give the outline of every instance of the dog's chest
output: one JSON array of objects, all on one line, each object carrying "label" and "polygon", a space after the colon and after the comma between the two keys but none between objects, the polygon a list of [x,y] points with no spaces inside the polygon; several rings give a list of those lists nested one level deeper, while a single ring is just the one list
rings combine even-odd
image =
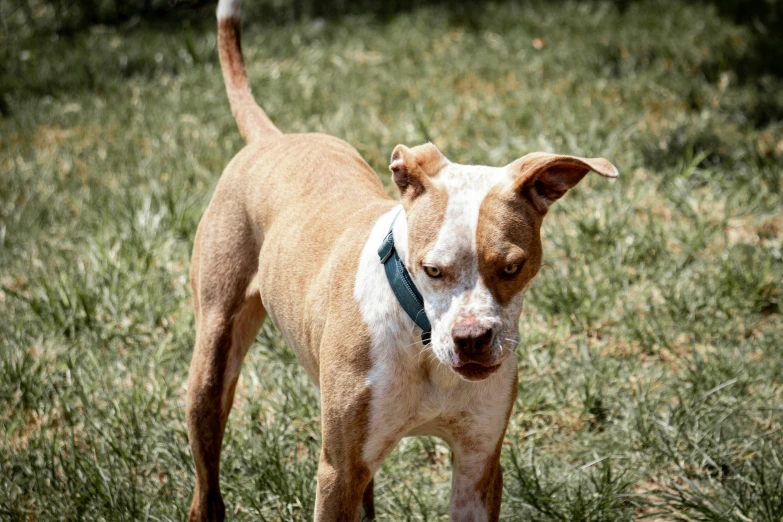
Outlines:
[{"label": "dog's chest", "polygon": [[476,383],[462,380],[447,368],[437,364],[421,365],[404,349],[394,354],[390,353],[381,365],[375,365],[367,380],[372,396],[369,415],[369,435],[364,451],[365,460],[371,463],[382,460],[390,448],[391,443],[405,436],[431,435],[441,437],[454,447],[460,445],[462,441],[492,441],[505,424],[516,371],[516,363],[513,357],[508,359],[500,370],[486,380]]}]

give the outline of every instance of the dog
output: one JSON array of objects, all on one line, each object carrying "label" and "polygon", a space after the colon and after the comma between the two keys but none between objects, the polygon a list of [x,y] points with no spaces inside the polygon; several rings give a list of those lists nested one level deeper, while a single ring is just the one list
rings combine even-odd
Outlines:
[{"label": "dog", "polygon": [[525,293],[542,265],[541,224],[550,206],[591,171],[612,179],[619,173],[608,160],[532,152],[501,168],[453,164],[432,144],[394,147],[390,168],[401,200],[390,199],[375,172],[349,144],[325,134],[282,134],[253,99],[245,72],[239,38],[239,0],[220,0],[217,10],[220,61],[231,109],[247,145],[232,159],[222,175],[196,232],[190,277],[196,318],[196,341],[188,378],[187,426],[197,479],[189,515],[190,521],[221,521],[226,515],[219,487],[219,460],[223,436],[243,358],[268,314],[320,392],[322,444],[318,466],[314,521],[353,521],[374,518],[373,474],[403,436],[431,435],[441,437],[452,449],[451,521],[498,521],[502,493],[501,446],[518,387],[515,351],[519,341],[518,323]]}]

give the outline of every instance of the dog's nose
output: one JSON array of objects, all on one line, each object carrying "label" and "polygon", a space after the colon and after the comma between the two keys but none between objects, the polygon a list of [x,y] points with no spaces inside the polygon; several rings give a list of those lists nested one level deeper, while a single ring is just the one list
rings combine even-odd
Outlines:
[{"label": "dog's nose", "polygon": [[494,340],[494,331],[490,328],[474,323],[457,324],[452,330],[452,337],[458,354],[468,360],[482,359],[481,355],[485,355]]}]

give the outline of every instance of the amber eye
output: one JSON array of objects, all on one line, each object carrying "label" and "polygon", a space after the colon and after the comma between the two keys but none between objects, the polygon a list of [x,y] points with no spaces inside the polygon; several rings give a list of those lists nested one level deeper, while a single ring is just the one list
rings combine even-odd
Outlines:
[{"label": "amber eye", "polygon": [[519,269],[520,265],[518,264],[510,264],[505,266],[503,270],[504,274],[509,276],[517,273]]},{"label": "amber eye", "polygon": [[428,276],[432,278],[440,278],[442,274],[439,268],[429,265],[425,265],[424,268]]}]

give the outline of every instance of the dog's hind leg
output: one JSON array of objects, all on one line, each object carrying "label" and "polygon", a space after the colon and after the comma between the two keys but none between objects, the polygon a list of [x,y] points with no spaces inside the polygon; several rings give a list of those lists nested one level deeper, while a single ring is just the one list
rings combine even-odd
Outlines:
[{"label": "dog's hind leg", "polygon": [[225,241],[218,250],[210,239],[208,230],[196,238],[191,275],[196,312],[196,341],[188,381],[187,418],[189,440],[196,470],[196,485],[188,519],[193,522],[224,521],[225,511],[219,487],[219,460],[224,431],[233,402],[235,389],[243,358],[254,339],[266,315],[255,279],[257,268],[257,256],[246,242],[242,243],[241,236]]}]

